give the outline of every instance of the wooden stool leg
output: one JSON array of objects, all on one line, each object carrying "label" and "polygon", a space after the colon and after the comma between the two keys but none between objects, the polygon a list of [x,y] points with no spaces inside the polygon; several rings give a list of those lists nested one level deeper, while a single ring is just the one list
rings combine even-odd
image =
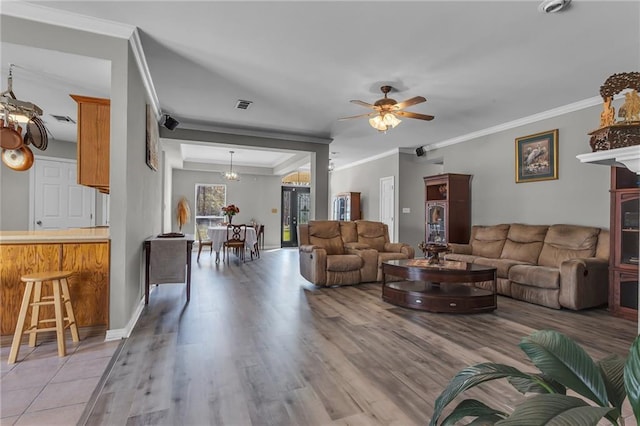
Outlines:
[{"label": "wooden stool leg", "polygon": [[66,356],[66,349],[64,333],[64,320],[60,288],[60,280],[53,280],[54,305],[55,311],[55,315],[56,333],[57,339],[58,355],[62,357]]},{"label": "wooden stool leg", "polygon": [[13,364],[16,360],[18,355],[24,327],[27,312],[30,302],[33,286],[33,282],[27,282],[26,285],[25,291],[16,326],[13,340],[8,360],[8,364]]},{"label": "wooden stool leg", "polygon": [[70,298],[70,294],[68,286],[68,282],[66,278],[61,279],[62,292],[64,297],[64,302],[66,313],[69,323],[69,329],[70,327],[73,342],[79,342],[79,335],[76,321],[72,305]]},{"label": "wooden stool leg", "polygon": [[[34,305],[32,305],[30,326],[29,330],[35,330],[38,328],[39,320],[39,315],[40,307],[39,303],[41,300],[42,282],[37,280],[34,284],[33,294],[34,293],[33,299]],[[29,334],[29,347],[35,347],[37,343],[37,333],[34,332]]]}]

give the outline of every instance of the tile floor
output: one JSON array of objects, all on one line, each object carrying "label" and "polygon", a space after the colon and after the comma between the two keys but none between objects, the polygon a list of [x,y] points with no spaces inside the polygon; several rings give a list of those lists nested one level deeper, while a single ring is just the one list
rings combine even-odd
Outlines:
[{"label": "tile floor", "polygon": [[80,420],[86,406],[118,347],[121,341],[104,342],[104,333],[83,337],[81,329],[81,342],[73,343],[67,334],[67,357],[58,357],[55,335],[51,339],[44,335],[42,341],[34,348],[29,348],[24,339],[16,364],[7,365],[10,343],[0,347],[0,425],[75,425]]}]

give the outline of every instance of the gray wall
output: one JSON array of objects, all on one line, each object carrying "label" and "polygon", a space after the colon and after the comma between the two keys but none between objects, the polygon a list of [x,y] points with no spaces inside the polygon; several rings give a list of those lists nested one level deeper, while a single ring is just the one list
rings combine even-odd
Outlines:
[{"label": "gray wall", "polygon": [[[110,329],[124,328],[131,318],[140,300],[143,289],[142,247],[144,238],[160,232],[161,204],[161,174],[150,170],[145,163],[145,94],[139,72],[127,40],[1,15],[1,39],[7,42],[103,59],[111,61],[111,98],[110,206],[111,263],[110,268]],[[2,214],[7,206],[3,203]],[[2,184],[4,190],[4,178]]]},{"label": "gray wall", "polygon": [[[242,174],[240,182],[227,182],[222,179],[219,172],[211,172],[174,169],[172,181],[172,199],[171,203],[172,219],[172,231],[178,231],[178,226],[175,217],[175,209],[179,201],[183,196],[187,198],[192,214],[190,222],[186,227],[186,232],[194,232],[195,218],[195,184],[225,184],[227,188],[227,205],[232,203],[240,207],[240,213],[234,217],[234,223],[248,223],[253,219],[260,223],[265,225],[265,247],[280,247],[280,218],[281,178],[276,176],[259,176]],[[277,213],[272,213],[271,209],[276,209]]]},{"label": "gray wall", "polygon": [[[424,190],[423,177],[443,172],[472,174],[472,224],[492,224],[516,222],[534,224],[548,224],[561,223],[587,225],[609,228],[609,200],[610,170],[606,166],[579,163],[575,155],[590,152],[588,132],[594,129],[599,123],[600,107],[596,106],[436,150],[428,151],[424,158],[402,153],[399,157],[399,179],[396,183],[400,202],[397,206],[399,231],[399,240],[415,246],[424,239]],[[515,138],[559,128],[559,143],[558,180],[515,184]],[[377,220],[377,186],[379,177],[383,174],[379,169],[385,167],[390,168],[391,158],[369,162],[373,167],[358,166],[332,173],[331,193],[346,190],[356,190],[371,185],[367,192],[376,201],[366,203],[365,219]],[[410,208],[410,214],[401,213],[404,206]],[[442,160],[443,166],[432,163]]]},{"label": "gray wall", "polygon": [[[361,199],[362,219],[377,221],[380,219],[379,204],[380,198],[379,194],[380,190],[380,178],[393,176],[395,184],[395,202],[396,210],[399,202],[399,187],[398,183],[399,177],[399,153],[395,153],[366,163],[343,169],[333,171],[330,175],[330,194],[332,199],[337,193],[344,192],[361,192]],[[398,215],[396,211],[396,227],[395,235],[398,236]],[[331,219],[331,210],[332,200],[330,200],[330,211],[329,216]]]}]

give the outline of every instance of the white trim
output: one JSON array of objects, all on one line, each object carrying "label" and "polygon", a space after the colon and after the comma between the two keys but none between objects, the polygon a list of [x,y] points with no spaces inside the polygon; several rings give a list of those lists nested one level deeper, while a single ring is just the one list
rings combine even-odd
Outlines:
[{"label": "white trim", "polygon": [[400,148],[396,148],[364,159],[362,159],[357,161],[349,164],[337,167],[332,171],[338,171],[346,169],[373,161],[382,158],[396,154],[400,153]]},{"label": "white trim", "polygon": [[507,130],[519,127],[525,125],[552,118],[565,114],[588,108],[602,103],[602,98],[598,96],[594,97],[556,108],[491,127],[447,140],[428,145],[424,147],[427,151],[452,145]]},{"label": "white trim", "polygon": [[157,121],[160,121],[162,114],[160,105],[148,66],[137,28],[134,28],[133,32],[129,41],[131,47],[138,67],[140,72],[143,83],[148,96],[151,107],[155,115]]},{"label": "white trim", "polygon": [[[117,329],[111,329],[106,331],[105,341],[118,340],[124,338],[128,338],[131,334],[144,309],[145,305],[144,295],[135,310],[133,314],[125,328]],[[151,294],[152,289],[150,289]]]},{"label": "white trim", "polygon": [[60,10],[19,1],[3,1],[1,10],[2,14],[28,20],[104,35],[117,38],[128,39],[132,50],[151,106],[158,122],[162,115],[159,100],[156,93],[139,35],[138,30],[136,26]]},{"label": "white trim", "polygon": [[20,1],[3,1],[1,13],[5,15],[38,22],[66,27],[78,30],[126,39],[130,38],[136,27],[130,25],[88,16],[66,11],[62,11],[44,6],[32,4]]},{"label": "white trim", "polygon": [[590,153],[582,154],[575,156],[583,163],[587,163],[600,164],[608,166],[620,164],[624,164],[628,169],[640,175],[640,146],[629,146],[631,147],[626,147],[600,151]]}]

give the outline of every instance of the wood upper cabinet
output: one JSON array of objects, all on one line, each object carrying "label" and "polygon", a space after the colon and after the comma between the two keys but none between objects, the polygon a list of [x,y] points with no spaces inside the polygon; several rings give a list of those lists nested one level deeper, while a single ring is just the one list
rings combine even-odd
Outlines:
[{"label": "wood upper cabinet", "polygon": [[430,243],[469,243],[471,224],[471,175],[449,173],[432,176],[424,177],[425,191],[425,242]]},{"label": "wood upper cabinet", "polygon": [[93,187],[104,193],[109,193],[110,153],[110,99],[89,97],[77,95],[69,95],[76,101],[78,106],[77,129],[77,162],[78,166],[77,175],[78,184]]}]

